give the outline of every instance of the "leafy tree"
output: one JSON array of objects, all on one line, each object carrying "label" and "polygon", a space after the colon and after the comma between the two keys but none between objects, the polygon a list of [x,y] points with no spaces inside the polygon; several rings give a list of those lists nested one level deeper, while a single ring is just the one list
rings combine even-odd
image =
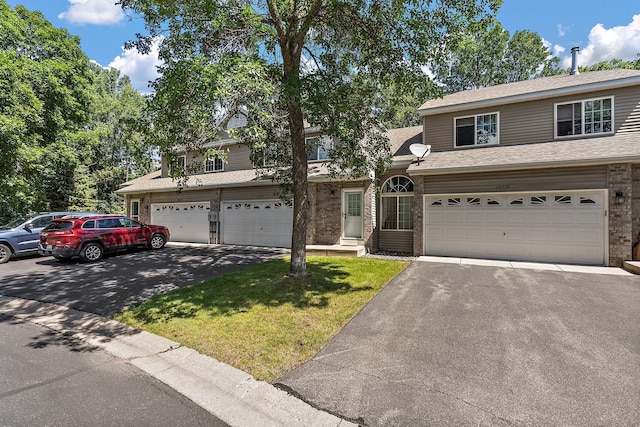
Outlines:
[{"label": "leafy tree", "polygon": [[94,78],[92,109],[86,129],[85,137],[90,148],[87,159],[87,171],[92,177],[92,182],[95,198],[94,209],[104,212],[124,212],[123,202],[114,193],[122,183],[132,178],[147,173],[152,167],[152,148],[144,144],[141,127],[142,115],[146,101],[144,97],[134,89],[128,76],[120,76],[120,72],[113,68],[105,69],[93,63],[92,70]]},{"label": "leafy tree", "polygon": [[75,136],[82,131],[88,109],[89,95],[88,89],[91,83],[88,58],[81,51],[78,38],[68,34],[66,30],[56,29],[38,12],[31,12],[19,5],[13,10],[2,0],[0,6],[0,32],[4,35],[0,42],[0,84],[3,88],[0,118],[3,140],[0,162],[3,166],[4,175],[0,184],[3,202],[2,211],[4,216],[37,210],[64,209],[69,205],[69,199],[75,193],[74,175],[78,152],[82,151]]},{"label": "leafy tree", "polygon": [[390,87],[392,82],[399,92],[432,60],[442,55],[446,46],[454,46],[460,33],[468,27],[480,32],[500,4],[500,0],[395,1],[359,0],[274,0],[258,1],[236,0],[120,0],[122,7],[144,15],[149,33],[133,43],[142,51],[147,51],[155,38],[163,35],[160,54],[164,64],[161,76],[154,86],[156,94],[150,109],[154,136],[165,154],[170,156],[174,148],[200,149],[204,142],[215,139],[221,122],[217,116],[222,112],[248,111],[248,125],[235,133],[238,138],[251,147],[254,161],[264,166],[264,156],[269,156],[269,173],[291,190],[294,213],[290,276],[306,276],[307,189],[307,148],[305,144],[305,122],[318,127],[335,141],[328,166],[333,176],[364,177],[371,170],[382,170],[390,164],[389,144],[382,133],[382,121],[371,104],[380,87]]},{"label": "leafy tree", "polygon": [[79,39],[64,30],[55,28],[38,12],[32,12],[20,6],[13,9],[0,0],[0,88],[0,224],[16,216],[36,211],[78,209],[102,210],[106,212],[123,210],[122,202],[112,193],[128,178],[147,172],[152,165],[148,147],[143,145],[139,124],[145,102],[144,97],[132,88],[129,80],[114,69],[106,70],[90,61],[80,48]]},{"label": "leafy tree", "polygon": [[539,34],[526,30],[517,32],[512,36],[496,20],[487,31],[469,31],[462,37],[459,45],[450,50],[444,61],[433,62],[433,72],[437,81],[444,85],[445,92],[450,93],[471,89],[530,79],[541,76],[558,61],[543,44]]}]

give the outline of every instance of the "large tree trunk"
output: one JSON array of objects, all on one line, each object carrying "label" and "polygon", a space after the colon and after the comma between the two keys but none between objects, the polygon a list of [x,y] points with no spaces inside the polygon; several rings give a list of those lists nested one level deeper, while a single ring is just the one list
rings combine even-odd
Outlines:
[{"label": "large tree trunk", "polygon": [[293,108],[289,108],[293,162],[293,231],[292,235],[291,254],[290,275],[294,277],[303,276],[307,274],[306,265],[306,240],[307,230],[308,190],[307,173],[307,158],[305,145],[304,124],[300,108]]},{"label": "large tree trunk", "polygon": [[304,123],[301,105],[300,84],[300,63],[301,45],[299,37],[291,37],[283,44],[282,49],[284,68],[284,91],[287,103],[292,149],[293,223],[291,249],[290,276],[298,277],[307,275],[306,260],[307,213],[308,205],[307,157],[305,143]]}]

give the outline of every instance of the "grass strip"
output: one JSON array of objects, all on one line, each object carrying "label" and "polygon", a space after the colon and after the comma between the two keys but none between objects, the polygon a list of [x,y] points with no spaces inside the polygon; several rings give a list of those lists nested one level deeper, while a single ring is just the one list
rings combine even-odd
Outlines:
[{"label": "grass strip", "polygon": [[116,316],[116,320],[173,340],[249,373],[258,379],[271,382],[309,359],[359,311],[365,304],[409,263],[404,262],[366,258],[320,257],[307,257],[308,277],[294,279],[287,276],[289,269],[289,259],[270,261],[162,295],[153,298]]}]

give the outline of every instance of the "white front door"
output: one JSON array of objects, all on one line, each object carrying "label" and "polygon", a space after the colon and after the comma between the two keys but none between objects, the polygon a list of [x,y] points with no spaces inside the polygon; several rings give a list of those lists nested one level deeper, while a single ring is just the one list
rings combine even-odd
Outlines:
[{"label": "white front door", "polygon": [[541,192],[522,193],[425,195],[425,255],[487,258],[562,263],[571,263],[603,265],[606,260],[606,193],[601,190],[589,191]]},{"label": "white front door", "polygon": [[342,221],[343,238],[348,239],[361,239],[363,234],[363,191],[359,189],[353,190],[345,189],[343,191],[342,206],[342,211],[343,223]]}]

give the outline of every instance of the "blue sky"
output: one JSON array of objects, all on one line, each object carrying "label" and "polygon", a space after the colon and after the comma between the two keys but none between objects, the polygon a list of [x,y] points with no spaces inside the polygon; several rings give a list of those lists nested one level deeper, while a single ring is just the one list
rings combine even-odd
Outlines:
[{"label": "blue sky", "polygon": [[[580,46],[579,64],[586,65],[615,58],[634,60],[640,52],[640,2],[636,0],[610,0],[606,2],[591,0],[505,0],[498,14],[498,19],[511,34],[518,30],[530,30],[538,33],[553,53],[561,58],[565,67],[570,66],[570,49],[574,46]],[[104,66],[114,66],[130,76],[135,87],[142,92],[148,91],[146,83],[156,77],[155,67],[159,64],[155,52],[145,57],[134,51],[124,51],[123,46],[126,41],[134,38],[136,32],[144,33],[144,23],[140,20],[126,16],[119,6],[114,6],[115,0],[6,0],[10,6],[22,5],[31,10],[40,10],[55,27],[65,28],[72,34],[80,37],[82,48],[89,57]]]}]

